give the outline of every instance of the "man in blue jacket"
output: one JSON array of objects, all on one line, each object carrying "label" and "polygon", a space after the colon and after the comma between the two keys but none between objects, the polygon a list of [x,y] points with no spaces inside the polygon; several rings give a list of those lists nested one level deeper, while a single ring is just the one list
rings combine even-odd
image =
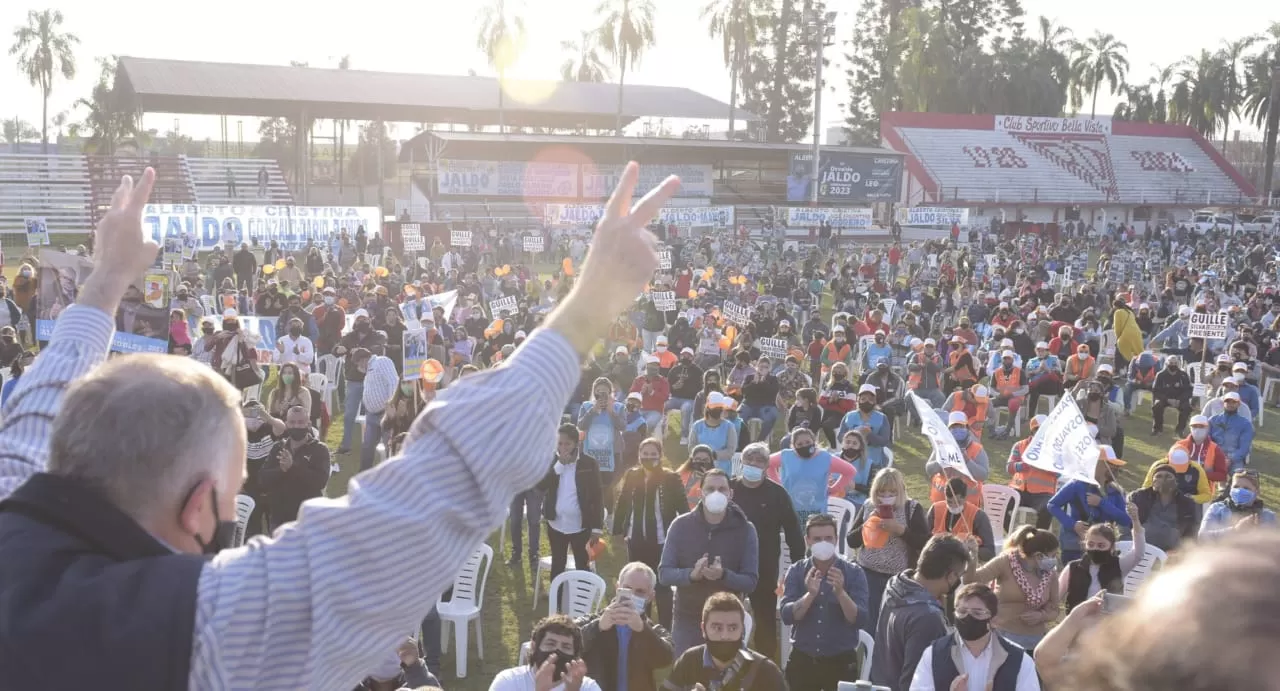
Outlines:
[{"label": "man in blue jacket", "polygon": [[1254,434],[1253,422],[1239,413],[1241,397],[1239,393],[1233,391],[1222,395],[1224,412],[1209,418],[1210,438],[1222,448],[1228,459],[1230,473],[1234,473],[1245,468],[1247,459],[1250,453]]}]

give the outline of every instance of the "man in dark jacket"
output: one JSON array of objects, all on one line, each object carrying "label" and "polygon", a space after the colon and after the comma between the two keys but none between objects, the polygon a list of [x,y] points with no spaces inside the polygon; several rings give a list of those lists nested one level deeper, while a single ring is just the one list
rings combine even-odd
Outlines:
[{"label": "man in dark jacket", "polygon": [[271,500],[269,521],[271,532],[284,523],[296,520],[300,504],[308,499],[322,496],[330,475],[330,457],[328,448],[311,434],[311,421],[302,406],[294,406],[287,412],[283,439],[274,445],[261,470],[262,485]]},{"label": "man in dark jacket", "polygon": [[708,598],[701,614],[701,628],[707,643],[688,648],[676,661],[662,691],[691,691],[695,689],[722,689],[726,691],[779,691],[787,688],[782,673],[772,660],[745,647],[745,609],[741,601],[730,593],[720,592]]},{"label": "man in dark jacket", "polygon": [[692,421],[693,402],[701,388],[703,379],[703,370],[694,364],[695,352],[691,346],[685,346],[679,352],[679,362],[666,374],[670,387],[670,397],[666,403],[664,411],[681,410],[681,446],[685,445]]},{"label": "man in dark jacket", "polygon": [[887,687],[894,691],[908,691],[916,667],[923,653],[933,642],[947,634],[947,621],[942,603],[959,585],[970,559],[967,547],[953,536],[939,535],[930,539],[921,552],[917,569],[904,571],[890,580],[885,591],[875,635],[876,646],[873,653],[870,677],[873,684]]},{"label": "man in dark jacket", "polygon": [[[650,438],[641,443],[638,454],[639,466],[627,469],[619,486],[611,531],[614,536],[625,536],[629,561],[643,563],[656,572],[661,557],[664,541],[674,519],[687,511],[687,497],[679,475],[662,465],[662,445],[658,440]],[[659,584],[654,587],[658,619],[664,627],[670,627],[672,614],[672,594],[669,586]]]},{"label": "man in dark jacket", "polygon": [[574,425],[567,422],[559,428],[556,462],[540,484],[544,494],[542,513],[547,523],[551,555],[551,579],[565,571],[568,551],[572,547],[575,569],[587,570],[589,564],[588,547],[597,543],[603,531],[603,500],[599,465],[593,458],[581,453],[579,429]]},{"label": "man in dark jacket", "polygon": [[250,293],[254,291],[254,279],[258,266],[257,260],[249,248],[248,243],[243,243],[240,248],[235,254],[232,263],[235,274],[236,287]]},{"label": "man in dark jacket", "polygon": [[1128,500],[1137,507],[1139,520],[1145,531],[1146,542],[1167,552],[1177,548],[1182,540],[1195,540],[1199,525],[1199,508],[1192,497],[1178,491],[1176,470],[1168,463],[1156,466],[1152,471],[1152,486],[1130,492]]},{"label": "man in dark jacket", "polygon": [[[631,562],[622,568],[617,581],[617,593],[612,603],[600,613],[580,619],[577,624],[582,634],[583,648],[582,659],[586,662],[589,676],[598,683],[602,691],[615,691],[625,687],[629,691],[656,691],[653,671],[670,666],[673,660],[670,637],[665,628],[652,622],[647,615],[649,603],[653,601],[658,577],[649,566],[641,562]],[[625,646],[626,655],[621,654]]]},{"label": "man in dark jacket", "polygon": [[750,598],[754,627],[753,649],[770,658],[774,657],[778,648],[777,623],[777,592],[782,536],[785,532],[787,547],[794,560],[805,554],[805,543],[797,515],[788,493],[783,487],[765,476],[769,463],[770,453],[767,444],[759,442],[748,445],[742,453],[741,475],[730,482],[735,502],[755,528],[759,544],[759,574],[756,587],[750,594]]},{"label": "man in dark jacket", "polygon": [[1152,388],[1153,396],[1152,415],[1153,421],[1152,436],[1163,433],[1165,409],[1171,407],[1178,409],[1178,420],[1176,430],[1177,436],[1186,436],[1188,421],[1192,410],[1191,401],[1193,387],[1187,374],[1180,369],[1181,359],[1177,356],[1171,355],[1166,359],[1164,368],[1156,375]]},{"label": "man in dark jacket", "polygon": [[730,502],[732,492],[727,474],[718,469],[712,469],[703,476],[701,483],[702,499],[693,511],[679,516],[672,524],[663,548],[659,571],[661,583],[676,588],[673,611],[673,649],[677,655],[703,642],[701,626],[703,605],[714,592],[729,591],[743,596],[754,590],[758,582],[759,546],[757,532],[741,509]]}]

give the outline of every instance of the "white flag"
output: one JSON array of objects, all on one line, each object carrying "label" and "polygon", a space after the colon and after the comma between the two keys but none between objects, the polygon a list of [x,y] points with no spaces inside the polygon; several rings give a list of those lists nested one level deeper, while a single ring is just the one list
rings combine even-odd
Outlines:
[{"label": "white flag", "polygon": [[946,424],[927,401],[911,392],[907,395],[914,403],[917,413],[922,421],[922,432],[929,439],[933,449],[931,460],[936,460],[944,468],[951,468],[972,480],[974,479],[967,466],[964,454],[950,432]]},{"label": "white flag", "polygon": [[1061,399],[1038,430],[1022,454],[1023,462],[1039,469],[1060,474],[1066,480],[1082,480],[1096,485],[1095,472],[1098,461],[1098,445],[1073,397],[1068,395]]}]

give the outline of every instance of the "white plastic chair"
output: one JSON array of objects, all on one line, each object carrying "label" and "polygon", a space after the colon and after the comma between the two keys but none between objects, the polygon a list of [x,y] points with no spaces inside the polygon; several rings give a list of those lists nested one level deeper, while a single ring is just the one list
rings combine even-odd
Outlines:
[{"label": "white plastic chair", "polygon": [[[1168,558],[1165,551],[1148,543],[1141,561],[1124,577],[1124,595],[1129,596],[1135,596],[1141,586],[1151,574],[1157,562],[1163,567]],[[1133,550],[1134,546],[1133,541],[1121,541],[1116,543],[1117,550],[1122,554]]]},{"label": "white plastic chair", "polygon": [[1058,396],[1054,395],[1041,395],[1037,402],[1037,410],[1031,412],[1034,414],[1038,413],[1039,404],[1047,402],[1048,406],[1047,413],[1051,413],[1056,407],[1058,400]]},{"label": "white plastic chair", "polygon": [[326,377],[326,387],[321,391],[331,416],[336,416],[338,411],[337,390],[338,384],[343,374],[345,359],[331,354],[326,354],[317,358],[316,371]]},{"label": "white plastic chair", "polygon": [[564,614],[574,619],[591,615],[602,609],[607,587],[603,579],[593,572],[575,570],[562,572],[552,582],[549,588],[549,615]]},{"label": "white plastic chair", "polygon": [[837,549],[848,558],[849,549],[846,541],[847,531],[852,524],[852,520],[857,510],[851,502],[841,497],[829,497],[826,512],[835,519],[837,527]]},{"label": "white plastic chair", "polygon": [[[792,560],[788,544],[787,544],[785,532],[781,532],[780,552],[779,561],[779,577],[784,580],[792,563]],[[792,626],[781,623],[781,635],[780,646],[782,665],[784,669],[789,658],[789,654],[791,645],[790,640]],[[782,619],[779,615],[779,623]]]},{"label": "white plastic chair", "polygon": [[744,611],[744,648],[746,643],[750,641],[754,626],[754,621],[749,611]]},{"label": "white plastic chair", "polygon": [[1013,417],[1011,422],[1013,433],[1017,438],[1021,438],[1021,422],[1026,406],[1024,405],[1020,407],[1017,415],[1011,415],[1009,409],[1006,407],[995,408],[994,424],[998,427],[1005,427],[1001,423],[1001,418]]},{"label": "white plastic chair", "polygon": [[326,375],[318,372],[312,372],[307,375],[308,384],[308,388],[321,392],[322,394],[327,390],[328,382]]},{"label": "white plastic chair", "polygon": [[236,498],[236,512],[237,518],[236,530],[233,542],[233,547],[238,547],[244,543],[247,532],[247,525],[252,514],[256,506],[255,500],[250,496],[242,494],[238,494]]},{"label": "white plastic chair", "polygon": [[[540,588],[542,573],[551,571],[551,556],[544,556],[539,559],[537,571],[535,575],[535,587],[534,598],[535,608],[540,595]],[[571,551],[566,555],[565,574],[577,568],[575,559]],[[593,560],[589,565],[588,572],[594,572],[596,568],[596,564]]]},{"label": "white plastic chair", "polygon": [[886,447],[883,452],[885,463],[885,468],[894,468],[894,454],[891,448]]},{"label": "white plastic chair", "polygon": [[861,656],[859,670],[859,681],[868,681],[869,679],[872,658],[875,646],[875,641],[871,634],[864,630],[859,630],[859,647],[866,650]]},{"label": "white plastic chair", "polygon": [[484,647],[480,614],[483,608],[484,592],[494,553],[492,547],[482,543],[475,550],[455,577],[451,600],[437,602],[437,608],[441,621],[441,633],[442,653],[448,654],[449,638],[446,634],[446,626],[453,625],[456,648],[455,653],[456,678],[465,678],[467,669],[468,639],[467,624],[474,621],[477,644],[477,652],[482,662]]},{"label": "white plastic chair", "polygon": [[1019,492],[1008,486],[992,483],[987,483],[982,486],[983,511],[990,520],[994,540],[998,544],[1003,542],[1007,533],[1005,524],[1007,519],[1012,516],[1016,516],[1019,509],[1021,496]]}]

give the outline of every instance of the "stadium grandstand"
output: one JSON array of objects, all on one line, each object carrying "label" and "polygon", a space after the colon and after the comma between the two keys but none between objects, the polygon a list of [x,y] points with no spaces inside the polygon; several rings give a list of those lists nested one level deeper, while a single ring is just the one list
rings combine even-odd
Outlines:
[{"label": "stadium grandstand", "polygon": [[1188,126],[1129,122],[1104,118],[1073,118],[892,112],[881,115],[881,137],[883,145],[905,155],[904,203],[908,206],[970,207],[979,209],[977,216],[998,216],[1035,222],[1055,222],[1081,219],[1129,222],[1156,219],[1182,220],[1195,208],[1245,209],[1260,205],[1255,189],[1211,144]]},{"label": "stadium grandstand", "polygon": [[[400,174],[391,186],[405,199],[379,198],[382,213],[408,212],[414,221],[442,220],[532,226],[545,222],[549,203],[570,211],[602,203],[623,163],[636,159],[655,177],[681,173],[687,184],[675,206],[710,210],[681,212],[688,219],[717,218],[715,225],[759,228],[782,211],[781,222],[798,230],[832,218],[836,226],[872,232],[872,206],[887,218],[889,205],[897,200],[902,156],[883,148],[822,147],[820,166],[813,166],[810,145],[758,142],[759,116],[738,109],[734,118],[747,126],[732,137],[697,124],[671,135],[667,125],[727,121],[728,104],[684,88],[627,84],[619,113],[617,85],[570,82],[508,82],[499,99],[499,80],[483,77],[429,75],[121,57],[113,86],[122,106],[143,113],[281,118],[303,123],[303,132],[317,119],[417,123],[422,131],[399,147]],[[146,151],[115,157],[84,155],[0,155],[0,233],[22,230],[25,218],[44,217],[51,233],[86,233],[97,221],[119,176],[152,165],[159,173],[155,203],[201,205],[309,205],[312,189],[309,140],[300,137],[293,147],[300,179],[286,179],[278,162],[272,160],[149,155]],[[814,184],[821,190],[817,205],[809,202]]]}]

